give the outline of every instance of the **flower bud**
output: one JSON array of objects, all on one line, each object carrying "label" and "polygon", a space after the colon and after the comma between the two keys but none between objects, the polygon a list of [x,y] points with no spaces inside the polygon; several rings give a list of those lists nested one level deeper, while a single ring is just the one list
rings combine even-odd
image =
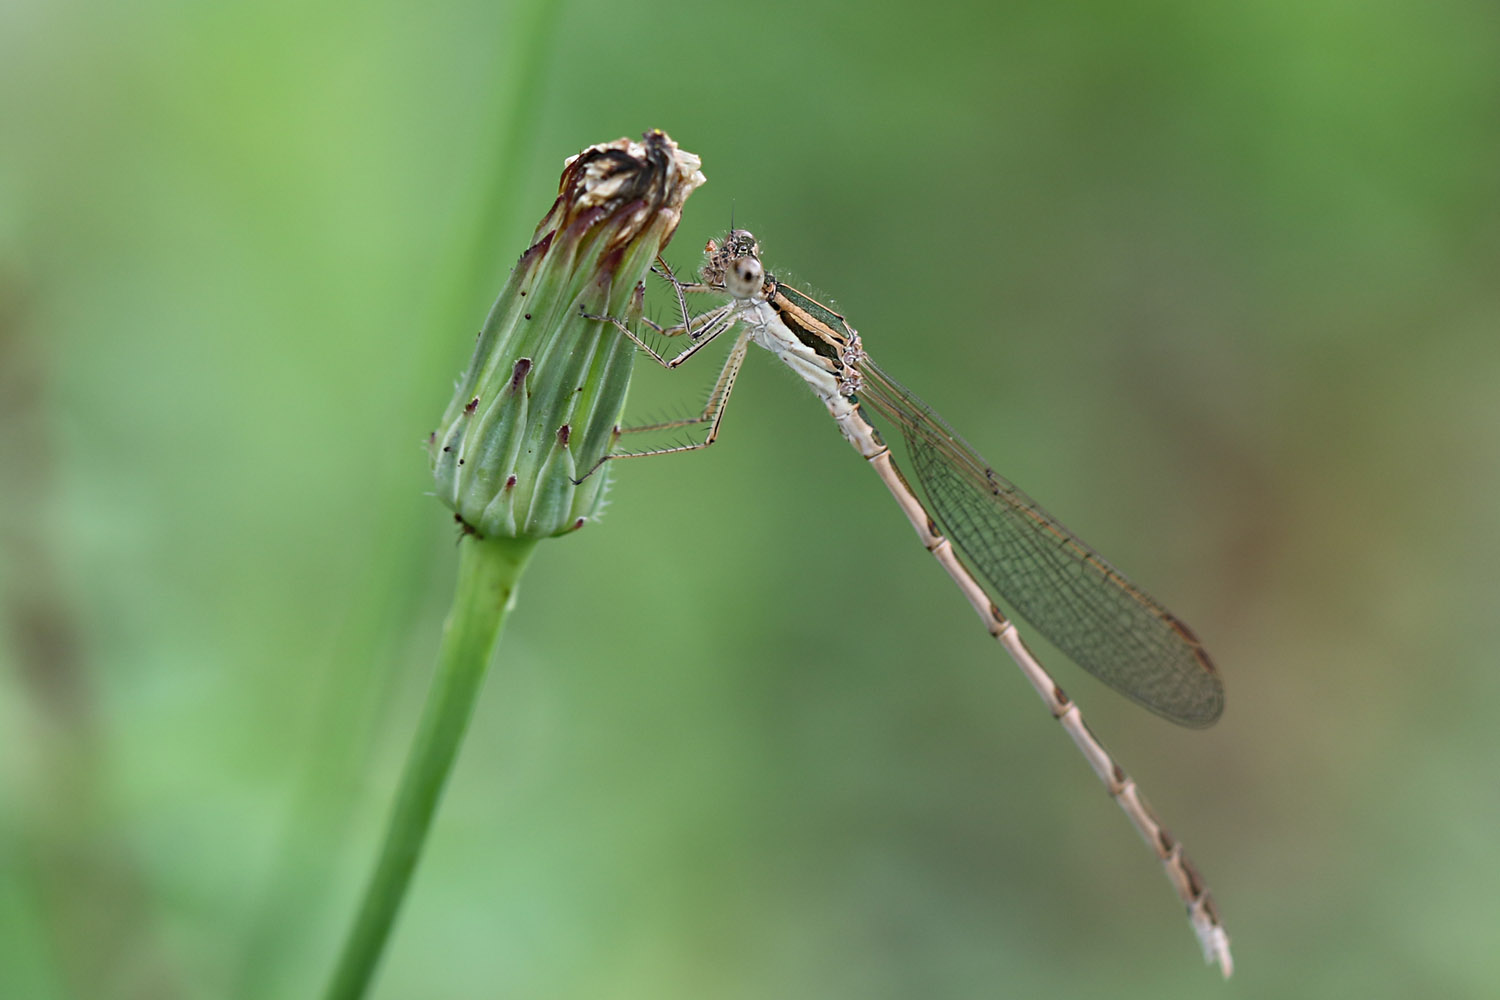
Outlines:
[{"label": "flower bud", "polygon": [[680,150],[665,133],[653,129],[639,141],[620,140],[591,147],[566,161],[557,197],[490,312],[468,368],[428,445],[438,496],[468,528],[483,536],[547,537],[575,530],[596,514],[608,481],[609,464],[598,465],[615,443],[634,358],[634,346],[611,324],[588,319],[584,314],[626,316],[640,307],[631,295],[675,230],[686,198],[703,180],[698,157]]}]

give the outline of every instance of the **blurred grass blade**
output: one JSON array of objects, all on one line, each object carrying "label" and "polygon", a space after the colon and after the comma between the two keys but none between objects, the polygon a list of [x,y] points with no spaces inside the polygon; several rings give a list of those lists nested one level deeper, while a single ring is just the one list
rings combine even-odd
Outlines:
[{"label": "blurred grass blade", "polygon": [[[326,864],[327,855],[344,844],[351,823],[356,777],[368,769],[402,663],[405,637],[427,596],[409,581],[429,577],[435,561],[432,532],[404,530],[416,509],[409,488],[409,457],[392,453],[371,464],[366,495],[375,506],[371,522],[382,541],[359,552],[361,567],[350,576],[361,584],[347,589],[331,616],[339,623],[309,716],[318,722],[311,734],[269,872],[260,882],[260,894],[230,995],[243,1000],[285,996],[316,927],[326,913],[333,873]],[[422,330],[462,330],[497,285],[497,263],[510,257],[505,247],[515,242],[516,190],[521,187],[535,151],[521,137],[533,134],[544,103],[527,98],[531,81],[545,78],[563,5],[540,0],[500,13],[501,40],[510,54],[489,69],[487,114],[474,123],[475,138],[486,140],[466,152],[477,165],[456,226],[433,272],[445,280],[434,293]],[[420,409],[417,395],[450,368],[446,344],[410,344],[413,377],[389,405],[403,413]]]}]

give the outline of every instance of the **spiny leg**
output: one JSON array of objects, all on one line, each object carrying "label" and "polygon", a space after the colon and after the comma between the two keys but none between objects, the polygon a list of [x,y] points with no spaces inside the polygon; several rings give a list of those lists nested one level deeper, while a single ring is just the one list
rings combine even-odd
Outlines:
[{"label": "spiny leg", "polygon": [[[663,327],[644,315],[639,318],[641,322],[659,334],[668,337],[676,337],[688,333],[695,339],[702,336],[702,321],[695,330],[693,324],[695,319],[701,321],[704,316],[712,315],[713,309],[695,318],[686,300],[686,294],[712,293],[723,295],[723,289],[705,283],[680,281],[664,258],[658,255],[651,271],[669,283],[672,287],[682,321],[673,327]],[[638,309],[644,297],[644,284],[637,284],[634,295]]]},{"label": "spiny leg", "polygon": [[[665,338],[673,338],[687,334],[694,343],[671,359],[665,357],[633,331],[626,322],[616,317],[583,313],[585,318],[611,323],[645,353],[664,368],[674,369],[682,364],[731,325],[737,317],[737,303],[730,302],[693,316],[686,298],[687,294],[710,293],[723,294],[722,288],[699,282],[683,282],[678,279],[670,265],[660,254],[651,270],[666,280],[672,287],[682,319],[680,323],[671,327],[663,327],[644,315],[639,317],[641,323]],[[633,294],[632,310],[639,312],[643,304],[645,285],[637,284]]]},{"label": "spiny leg", "polygon": [[655,263],[651,269],[653,273],[662,277],[672,286],[683,322],[670,333],[643,317],[646,322],[659,332],[667,336],[675,336],[685,332],[691,325],[691,312],[684,293],[693,294],[714,292],[722,294],[722,290],[711,285],[697,282],[684,283],[678,280],[671,267],[662,256],[658,254]]},{"label": "spiny leg", "polygon": [[577,482],[582,482],[606,462],[615,459],[634,458],[679,453],[704,449],[716,441],[729,398],[748,350],[750,333],[746,331],[739,336],[726,359],[703,412],[697,417],[620,429],[619,434],[661,430],[710,423],[710,429],[703,440],[686,444],[640,451],[611,453],[604,456]]},{"label": "spiny leg", "polygon": [[688,333],[693,340],[691,345],[673,358],[666,358],[629,328],[628,324],[616,317],[583,313],[584,318],[611,323],[638,347],[661,366],[670,370],[678,367],[727,329],[738,319],[739,307],[738,302],[730,302],[690,318],[688,322],[672,328],[663,328],[642,317],[643,322],[664,336],[673,337]]},{"label": "spiny leg", "polygon": [[[620,435],[693,426],[712,421],[709,435],[705,441],[695,445],[675,447],[667,451],[690,450],[707,446],[716,436],[728,398],[748,349],[748,332],[739,338],[727,357],[702,413],[698,416],[635,426],[619,429]],[[625,457],[638,457],[643,455],[664,453],[660,451],[613,454],[610,458]]]}]

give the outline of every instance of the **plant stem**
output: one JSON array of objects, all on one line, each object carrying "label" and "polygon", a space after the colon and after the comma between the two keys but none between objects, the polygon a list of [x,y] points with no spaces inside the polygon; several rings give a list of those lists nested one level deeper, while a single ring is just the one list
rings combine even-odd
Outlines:
[{"label": "plant stem", "polygon": [[453,603],[444,628],[437,669],[401,781],[381,851],[328,990],[325,1000],[356,1000],[364,995],[380,958],[424,844],[438,802],[461,743],[505,617],[513,603],[518,581],[536,545],[536,538],[483,538],[467,534],[461,541],[458,579]]}]

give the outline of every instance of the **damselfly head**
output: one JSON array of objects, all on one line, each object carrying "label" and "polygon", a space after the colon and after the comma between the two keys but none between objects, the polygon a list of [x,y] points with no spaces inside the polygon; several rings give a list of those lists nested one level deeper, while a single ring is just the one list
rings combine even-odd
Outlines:
[{"label": "damselfly head", "polygon": [[708,259],[701,273],[703,282],[722,288],[736,298],[749,298],[761,292],[765,279],[764,268],[759,259],[759,247],[752,233],[744,230],[731,230],[722,241],[710,240],[706,247]]}]

